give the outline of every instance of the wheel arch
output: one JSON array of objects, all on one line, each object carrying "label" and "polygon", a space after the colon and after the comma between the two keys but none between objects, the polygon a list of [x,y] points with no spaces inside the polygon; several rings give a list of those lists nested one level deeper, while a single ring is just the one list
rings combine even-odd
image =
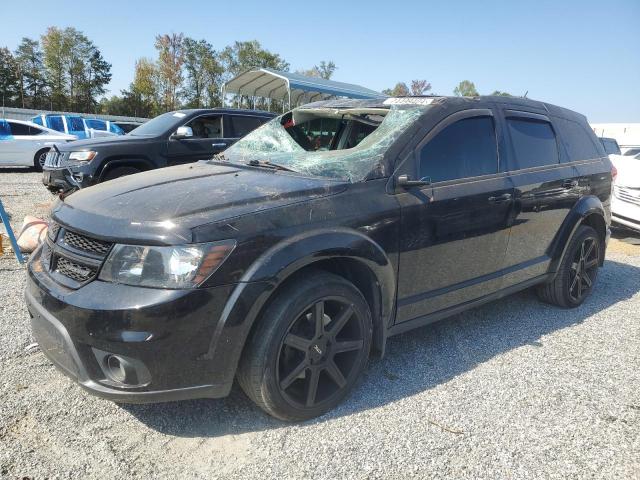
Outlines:
[{"label": "wheel arch", "polygon": [[52,147],[50,146],[46,146],[36,149],[38,150],[34,153],[33,160],[33,167],[38,168],[35,164],[39,162],[39,158],[42,154],[50,151]]},{"label": "wheel arch", "polygon": [[[593,195],[589,195],[581,198],[569,212],[550,247],[550,255],[552,259],[551,268],[551,272],[556,272],[566,252],[570,240],[580,225],[588,225],[595,229],[598,234],[603,245],[606,243],[608,224],[607,226],[605,210],[599,198]],[[602,266],[605,257],[602,254],[600,261]]]},{"label": "wheel arch", "polygon": [[383,353],[389,326],[393,319],[395,295],[395,271],[386,253],[375,241],[356,231],[345,229],[330,229],[332,230],[310,232],[287,239],[268,250],[247,270],[229,298],[214,332],[207,357],[216,362],[222,361],[226,363],[227,380],[231,382],[248,338],[260,320],[260,316],[283,287],[303,275],[319,270],[336,274],[348,280],[358,288],[371,308],[374,329],[373,348]]},{"label": "wheel arch", "polygon": [[101,182],[107,173],[112,170],[119,167],[132,167],[140,169],[142,171],[146,171],[154,168],[153,164],[146,156],[119,156],[115,157],[109,157],[103,161],[97,176]]}]

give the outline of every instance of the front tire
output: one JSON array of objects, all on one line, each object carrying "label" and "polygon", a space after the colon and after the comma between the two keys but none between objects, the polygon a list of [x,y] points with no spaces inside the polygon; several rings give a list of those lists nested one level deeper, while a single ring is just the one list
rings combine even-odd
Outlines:
[{"label": "front tire", "polygon": [[538,295],[545,302],[567,308],[574,308],[582,304],[590,294],[595,284],[599,267],[604,253],[601,240],[596,231],[590,226],[582,225],[577,230],[570,242],[557,274],[553,281],[538,288]]},{"label": "front tire", "polygon": [[339,276],[323,272],[314,272],[296,282],[291,282],[280,291],[258,321],[260,322],[248,341],[239,366],[237,378],[246,395],[268,414],[285,421],[300,421],[318,416],[334,408],[349,394],[367,364],[372,336],[371,312],[361,292],[352,284]]},{"label": "front tire", "polygon": [[42,172],[43,170],[44,165],[45,161],[45,158],[50,149],[46,148],[48,149],[43,149],[38,151],[34,156],[34,161],[33,165],[36,172]]}]

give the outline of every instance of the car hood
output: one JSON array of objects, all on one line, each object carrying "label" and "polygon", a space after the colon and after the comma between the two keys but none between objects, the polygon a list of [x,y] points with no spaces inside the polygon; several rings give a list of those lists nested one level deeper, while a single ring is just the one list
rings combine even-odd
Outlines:
[{"label": "car hood", "polygon": [[79,231],[108,240],[122,242],[164,244],[188,243],[192,241],[192,229],[207,224],[229,220],[233,218],[337,193],[345,189],[347,184],[338,180],[304,177],[293,174],[258,168],[253,168],[209,162],[198,163],[153,170],[117,179],[78,191],[57,204],[53,211],[54,219]]},{"label": "car hood", "polygon": [[103,147],[113,145],[121,145],[124,143],[129,143],[140,142],[149,139],[153,137],[143,137],[127,135],[122,135],[118,136],[113,136],[97,137],[89,139],[79,140],[66,144],[64,148],[58,149],[61,151],[68,151],[89,150],[93,148]]},{"label": "car hood", "polygon": [[634,188],[640,188],[640,159],[636,159],[628,156],[614,155],[609,155],[610,160],[616,168],[617,172],[616,185]]}]

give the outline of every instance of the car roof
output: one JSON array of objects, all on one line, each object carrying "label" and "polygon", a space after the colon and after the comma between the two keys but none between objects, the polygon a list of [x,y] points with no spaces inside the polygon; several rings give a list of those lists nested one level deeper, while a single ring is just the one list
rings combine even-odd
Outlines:
[{"label": "car roof", "polygon": [[[521,97],[491,95],[470,97],[424,95],[422,96],[409,96],[389,97],[385,99],[369,99],[365,100],[347,99],[339,99],[320,101],[307,104],[297,108],[304,109],[327,108],[389,108],[391,104],[411,106],[413,104],[424,104],[440,105],[446,108],[470,108],[479,107],[482,103],[486,104],[490,103],[497,104],[507,108],[525,107],[537,110],[542,114],[553,115],[586,121],[586,117],[579,113],[562,107],[532,99]],[[423,99],[422,103],[417,99]]]},{"label": "car roof", "polygon": [[187,114],[219,113],[233,113],[248,114],[258,116],[263,116],[274,117],[277,115],[272,112],[269,112],[261,110],[246,109],[242,109],[219,107],[213,107],[215,108],[199,109],[180,109],[175,111]]}]

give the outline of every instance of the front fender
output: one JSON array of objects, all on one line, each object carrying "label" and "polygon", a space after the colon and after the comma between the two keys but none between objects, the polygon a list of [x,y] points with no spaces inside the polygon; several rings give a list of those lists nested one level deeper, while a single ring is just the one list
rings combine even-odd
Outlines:
[{"label": "front fender", "polygon": [[155,168],[152,162],[145,157],[139,157],[134,156],[130,157],[115,157],[107,158],[101,165],[96,175],[101,181],[108,171],[114,168],[125,166],[129,166],[137,168],[143,171]]},{"label": "front fender", "polygon": [[593,214],[599,215],[606,224],[605,218],[606,218],[605,210],[601,201],[597,196],[590,195],[582,197],[578,200],[565,219],[551,245],[550,246],[549,255],[552,259],[550,268],[550,272],[556,272],[567,250],[569,241],[577,229],[583,222],[585,218]]},{"label": "front fender", "polygon": [[303,268],[325,260],[338,259],[352,259],[367,267],[374,276],[379,290],[380,308],[377,313],[381,321],[383,337],[391,319],[395,297],[395,276],[393,266],[383,249],[370,238],[356,231],[347,229],[327,229],[327,230],[307,232],[287,239],[275,245],[257,259],[245,273],[228,300],[214,332],[207,357],[222,368],[225,373],[225,381],[232,381],[247,337],[259,314],[275,290],[292,275]]}]

